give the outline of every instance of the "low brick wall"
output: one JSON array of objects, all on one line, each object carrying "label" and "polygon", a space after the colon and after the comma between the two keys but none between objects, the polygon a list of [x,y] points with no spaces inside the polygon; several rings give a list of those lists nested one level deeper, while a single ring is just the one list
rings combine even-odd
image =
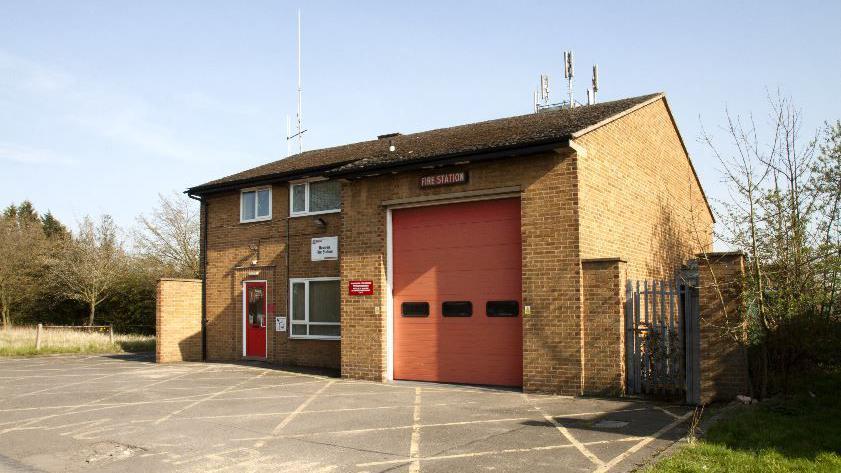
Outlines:
[{"label": "low brick wall", "polygon": [[744,256],[740,253],[711,253],[698,256],[701,340],[700,345],[701,356],[700,363],[700,391],[701,403],[705,404],[717,400],[732,400],[737,394],[747,394],[747,369],[743,350],[734,338],[732,332],[737,327],[742,308],[742,298],[741,291],[745,268]]},{"label": "low brick wall", "polygon": [[201,325],[202,281],[195,279],[161,279],[157,286],[156,329],[156,362],[161,363],[187,361],[201,361]]}]

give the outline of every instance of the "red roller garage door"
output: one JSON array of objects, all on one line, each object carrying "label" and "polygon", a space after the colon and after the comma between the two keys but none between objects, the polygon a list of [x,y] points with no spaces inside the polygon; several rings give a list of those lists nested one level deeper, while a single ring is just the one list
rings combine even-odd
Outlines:
[{"label": "red roller garage door", "polygon": [[520,200],[509,198],[410,208],[393,211],[394,379],[514,386],[522,385],[521,248]]}]

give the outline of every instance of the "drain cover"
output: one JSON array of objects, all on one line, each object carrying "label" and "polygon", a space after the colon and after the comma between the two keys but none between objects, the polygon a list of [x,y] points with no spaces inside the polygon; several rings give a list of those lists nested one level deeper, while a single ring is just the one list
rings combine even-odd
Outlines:
[{"label": "drain cover", "polygon": [[611,420],[602,420],[595,423],[593,427],[608,429],[619,429],[624,427],[628,425],[628,422],[623,421]]}]

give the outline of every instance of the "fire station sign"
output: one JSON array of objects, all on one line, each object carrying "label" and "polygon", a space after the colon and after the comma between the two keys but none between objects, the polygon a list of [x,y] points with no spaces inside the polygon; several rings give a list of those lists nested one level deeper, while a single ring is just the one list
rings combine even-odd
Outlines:
[{"label": "fire station sign", "polygon": [[373,281],[369,280],[358,280],[354,281],[349,281],[349,295],[355,296],[368,295],[373,295]]},{"label": "fire station sign", "polygon": [[468,175],[466,171],[455,171],[457,172],[452,172],[430,175],[424,176],[420,178],[420,187],[425,188],[452,185],[465,184],[468,180]]},{"label": "fire station sign", "polygon": [[312,238],[311,243],[311,260],[315,261],[334,260],[338,259],[338,237],[324,237],[320,238]]}]

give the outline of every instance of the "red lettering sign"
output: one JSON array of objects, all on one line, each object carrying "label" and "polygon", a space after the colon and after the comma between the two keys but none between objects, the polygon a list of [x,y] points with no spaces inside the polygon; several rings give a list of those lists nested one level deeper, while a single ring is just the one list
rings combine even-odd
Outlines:
[{"label": "red lettering sign", "polygon": [[468,175],[466,171],[458,171],[456,172],[452,172],[433,175],[424,176],[420,178],[420,187],[422,188],[461,184],[467,183]]},{"label": "red lettering sign", "polygon": [[354,281],[349,281],[349,286],[348,290],[350,295],[354,296],[369,295],[373,295],[373,281],[369,280],[358,280]]}]

